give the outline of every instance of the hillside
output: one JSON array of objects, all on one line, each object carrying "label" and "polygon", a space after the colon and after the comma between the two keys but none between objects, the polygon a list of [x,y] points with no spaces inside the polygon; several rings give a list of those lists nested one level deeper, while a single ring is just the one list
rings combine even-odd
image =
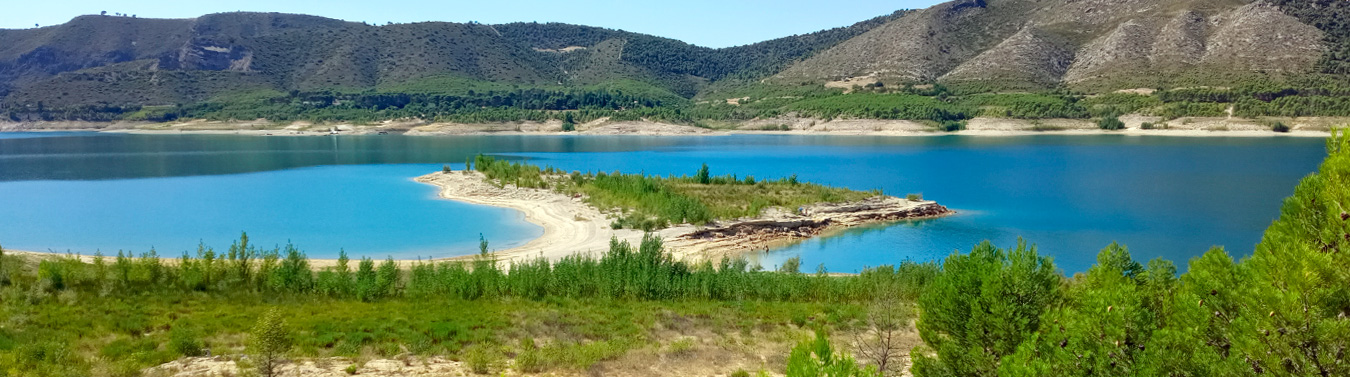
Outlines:
[{"label": "hillside", "polygon": [[432,22],[376,26],[302,15],[249,13],[223,13],[186,20],[162,20],[107,16],[82,16],[62,25],[22,30],[0,30],[0,95],[9,106],[36,106],[39,102],[48,107],[101,104],[126,105],[166,105],[201,101],[223,93],[254,89],[295,90],[361,90],[406,83],[430,76],[451,76],[465,79],[532,86],[592,85],[617,80],[638,80],[691,98],[707,83],[734,75],[769,75],[785,64],[852,37],[895,16],[885,16],[846,27],[725,49],[704,48],[679,41],[623,31],[575,25],[526,23],[495,25]]},{"label": "hillside", "polygon": [[[0,110],[12,121],[67,119],[92,120],[161,120],[194,116],[360,121],[406,117],[423,119],[455,115],[451,121],[562,120],[561,114],[523,112],[582,110],[579,121],[618,115],[605,112],[645,109],[620,116],[625,119],[654,118],[687,123],[703,120],[743,120],[820,106],[857,108],[820,114],[911,119],[894,105],[908,100],[886,97],[850,97],[810,101],[863,87],[886,93],[910,85],[941,84],[937,90],[908,90],[904,93],[933,97],[1014,91],[1083,95],[1137,88],[1237,87],[1243,93],[1278,93],[1256,99],[1266,102],[1290,95],[1333,96],[1347,86],[1350,34],[1344,24],[1350,2],[1331,0],[959,0],[916,11],[900,11],[849,26],[729,48],[711,49],[666,38],[604,28],[553,23],[469,24],[434,22],[377,26],[303,15],[251,13],[213,14],[183,21],[83,15],[61,25],[21,30],[0,30]],[[1231,99],[1185,107],[1167,114],[1210,116]],[[1340,115],[1344,104],[1332,97],[1333,104],[1316,108],[1313,115]],[[929,115],[916,118],[940,121],[967,119],[977,112]],[[690,110],[691,103],[712,104]]]},{"label": "hillside", "polygon": [[[1336,24],[1306,24],[1270,2],[1245,0],[959,0],[932,7],[891,22],[793,66],[775,77],[782,81],[823,82],[863,77],[880,82],[942,82],[954,85],[973,85],[1000,87],[1052,87],[1063,85],[1086,90],[1195,85],[1227,85],[1249,77],[1278,77],[1315,72],[1326,48],[1324,29],[1336,30]],[[1304,13],[1323,14],[1329,8],[1315,9],[1298,3]]]}]

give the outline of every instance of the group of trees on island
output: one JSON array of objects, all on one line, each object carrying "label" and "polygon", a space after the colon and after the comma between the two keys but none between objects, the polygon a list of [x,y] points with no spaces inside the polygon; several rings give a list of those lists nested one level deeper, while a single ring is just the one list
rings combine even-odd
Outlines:
[{"label": "group of trees on island", "polygon": [[757,179],[752,176],[740,177],[734,174],[713,176],[705,163],[693,176],[686,175],[661,177],[618,172],[564,172],[551,168],[504,160],[480,154],[465,162],[466,166],[483,174],[494,183],[519,187],[549,189],[568,194],[582,194],[593,207],[620,214],[612,224],[615,229],[625,228],[652,231],[679,224],[706,224],[714,220],[758,216],[765,208],[776,207],[794,209],[803,205],[864,199],[881,194],[876,191],[864,192],[800,182],[795,175],[777,179]]}]

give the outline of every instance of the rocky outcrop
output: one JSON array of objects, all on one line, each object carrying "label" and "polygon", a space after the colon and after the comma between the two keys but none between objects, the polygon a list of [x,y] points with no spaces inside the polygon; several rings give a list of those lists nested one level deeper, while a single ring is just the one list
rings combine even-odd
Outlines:
[{"label": "rocky outcrop", "polygon": [[962,64],[940,79],[947,81],[973,81],[994,80],[1008,82],[1023,82],[1041,86],[1052,86],[1060,81],[1073,60],[1073,52],[1065,47],[1064,42],[1033,27],[1028,26],[993,48]]},{"label": "rocky outcrop", "polygon": [[677,239],[710,241],[727,240],[744,245],[757,244],[782,240],[803,239],[817,236],[832,229],[900,221],[941,217],[955,213],[946,207],[931,201],[914,201],[892,197],[876,197],[862,201],[843,203],[824,203],[803,207],[794,214],[771,214],[762,218],[738,221],[707,227],[681,236]]}]

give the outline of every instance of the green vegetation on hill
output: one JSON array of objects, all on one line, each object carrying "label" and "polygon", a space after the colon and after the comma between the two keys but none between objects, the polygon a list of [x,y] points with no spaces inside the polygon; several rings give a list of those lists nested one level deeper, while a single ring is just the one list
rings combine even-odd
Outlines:
[{"label": "green vegetation on hill", "polygon": [[1272,4],[1277,6],[1285,13],[1297,18],[1306,24],[1311,25],[1326,33],[1325,41],[1327,49],[1320,64],[1322,72],[1332,74],[1350,74],[1350,22],[1350,2],[1335,0],[1267,0]]},{"label": "green vegetation on hill", "polygon": [[478,154],[472,161],[472,167],[496,183],[535,188],[545,188],[568,194],[582,194],[590,204],[602,210],[618,212],[620,216],[614,227],[653,230],[686,223],[702,225],[711,221],[758,216],[764,209],[776,207],[791,211],[803,205],[855,201],[877,196],[880,192],[862,192],[801,182],[794,176],[775,180],[759,179],[749,176],[741,178],[734,175],[712,176],[706,164],[694,175],[662,177],[638,174],[562,172],[552,168],[512,162]]},{"label": "green vegetation on hill", "polygon": [[163,121],[185,118],[216,120],[243,120],[266,119],[274,121],[363,122],[404,119],[469,123],[560,120],[571,119],[574,125],[604,118],[616,121],[645,120],[692,125],[791,116],[825,119],[896,119],[928,122],[936,128],[959,129],[959,123],[975,117],[1031,119],[1064,118],[1072,119],[1107,118],[1134,113],[1167,119],[1227,116],[1230,106],[1237,117],[1350,116],[1350,85],[1321,77],[1279,82],[1251,82],[1229,88],[1194,87],[1156,90],[1153,94],[1113,93],[1094,95],[1061,90],[1032,93],[959,93],[941,85],[891,87],[871,85],[850,92],[813,86],[750,85],[724,93],[736,103],[728,103],[725,97],[690,100],[651,83],[624,79],[577,87],[506,84],[449,76],[440,76],[363,91],[293,91],[257,90],[228,93],[202,102],[170,106],[100,105],[51,108],[42,105],[0,108],[0,115],[13,121],[36,120],[134,120]]}]

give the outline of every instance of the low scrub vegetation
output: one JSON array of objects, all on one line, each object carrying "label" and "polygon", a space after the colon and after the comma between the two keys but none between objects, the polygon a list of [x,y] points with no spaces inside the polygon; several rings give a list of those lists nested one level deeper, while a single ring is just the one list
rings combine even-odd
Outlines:
[{"label": "low scrub vegetation", "polygon": [[474,169],[483,173],[494,182],[522,187],[553,189],[566,194],[583,195],[592,206],[619,214],[615,224],[617,228],[652,230],[685,223],[701,225],[716,220],[758,216],[766,208],[777,207],[792,210],[808,204],[854,201],[876,196],[879,192],[862,192],[801,182],[794,176],[773,180],[757,179],[752,176],[739,177],[735,175],[712,176],[706,164],[693,175],[661,177],[617,172],[582,173],[576,172],[565,174],[552,168],[507,161],[479,155],[470,162]]}]

